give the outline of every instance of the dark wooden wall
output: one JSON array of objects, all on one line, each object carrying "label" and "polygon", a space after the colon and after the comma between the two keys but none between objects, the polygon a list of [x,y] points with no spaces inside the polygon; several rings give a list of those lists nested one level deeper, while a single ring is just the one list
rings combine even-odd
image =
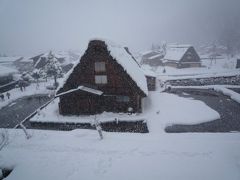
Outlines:
[{"label": "dark wooden wall", "polygon": [[148,76],[146,76],[147,84],[149,92],[150,91],[155,91],[156,89],[156,77]]}]

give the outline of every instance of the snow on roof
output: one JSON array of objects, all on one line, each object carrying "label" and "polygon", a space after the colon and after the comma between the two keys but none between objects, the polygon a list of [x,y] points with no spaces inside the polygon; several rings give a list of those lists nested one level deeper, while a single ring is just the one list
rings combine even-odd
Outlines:
[{"label": "snow on roof", "polygon": [[4,62],[13,62],[21,57],[0,57],[0,61],[1,63]]},{"label": "snow on roof", "polygon": [[5,76],[13,74],[17,72],[18,71],[12,68],[7,67],[0,65],[0,76]]},{"label": "snow on roof", "polygon": [[104,93],[102,91],[98,90],[83,86],[79,86],[78,88],[72,89],[62,93],[56,95],[56,97],[58,97],[66,94],[80,90],[88,92],[94,94],[98,95],[102,95]]},{"label": "snow on roof", "polygon": [[143,71],[137,63],[125,49],[121,46],[107,40],[102,40],[100,41],[104,41],[107,46],[111,56],[117,61],[117,63],[121,65],[124,69],[136,83],[139,88],[147,95],[148,95],[148,91],[146,79]]},{"label": "snow on roof", "polygon": [[71,73],[72,75],[72,73],[75,68],[79,63],[79,61],[77,61],[73,63],[73,67],[64,75],[64,78],[58,80],[59,85],[57,89],[56,88],[56,93],[62,88],[68,79],[70,75]]},{"label": "snow on roof", "polygon": [[186,52],[191,46],[189,45],[169,45],[167,48],[165,57],[164,58],[165,60],[169,60],[180,61],[183,56]]},{"label": "snow on roof", "polygon": [[153,56],[152,56],[147,59],[154,59],[162,56],[162,54],[158,54]]},{"label": "snow on roof", "polygon": [[189,48],[193,45],[185,44],[170,44],[168,45],[167,46],[167,47],[174,48]]},{"label": "snow on roof", "polygon": [[[92,39],[89,41],[97,40],[105,42],[105,44],[106,44],[111,56],[120,64],[129,75],[136,83],[139,88],[147,95],[148,95],[148,91],[146,79],[143,71],[140,67],[139,65],[126,50],[124,47],[116,44],[115,43],[108,40],[101,39],[95,38],[96,39]],[[64,80],[62,80],[59,84],[59,86],[56,91],[57,92],[61,89],[66,82],[72,72],[79,62],[79,61],[75,63],[72,69],[66,74]]]},{"label": "snow on roof", "polygon": [[34,61],[28,57],[22,57],[24,58],[20,59],[20,62],[31,63]]},{"label": "snow on roof", "polygon": [[40,57],[39,58],[35,64],[34,67],[35,69],[42,60]]},{"label": "snow on roof", "polygon": [[143,69],[143,71],[145,75],[145,76],[156,77],[156,73],[153,71],[149,69]]},{"label": "snow on roof", "polygon": [[143,56],[148,54],[154,52],[153,50],[147,50],[149,51],[142,52],[141,55]]}]

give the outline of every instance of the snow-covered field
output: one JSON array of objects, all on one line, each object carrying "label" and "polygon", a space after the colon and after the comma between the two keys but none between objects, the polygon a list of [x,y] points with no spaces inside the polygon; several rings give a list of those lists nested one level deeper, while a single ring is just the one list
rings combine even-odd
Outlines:
[{"label": "snow-covered field", "polygon": [[[116,118],[120,121],[122,120],[127,121],[146,120],[151,133],[158,133],[163,131],[166,126],[173,124],[196,124],[209,121],[215,120],[220,118],[220,115],[214,110],[209,107],[201,101],[179,97],[176,95],[166,93],[154,92],[150,92],[148,97],[145,99],[143,111],[145,111],[141,114],[135,114],[131,115],[114,113],[105,113],[97,115],[97,119],[101,122],[112,121]],[[94,116],[63,116],[59,114],[58,109],[58,99],[54,100],[54,101],[41,111],[40,115],[35,115],[30,121],[43,122],[75,122],[73,123],[82,122],[87,122],[92,123],[94,119]]]},{"label": "snow-covered field", "polygon": [[101,180],[135,179],[140,180],[144,180],[148,179],[155,180],[163,179],[168,180],[203,180],[224,180],[228,179],[233,180],[240,180],[240,133],[228,133],[200,134],[196,133],[178,134],[141,134],[119,133],[108,133],[104,132],[104,139],[100,141],[96,130],[76,130],[69,132],[49,131],[29,130],[33,136],[30,140],[25,139],[24,134],[22,130],[9,130],[10,138],[10,142],[0,153],[0,168],[13,168],[12,172],[5,180],[51,180],[55,179],[62,180],[77,180],[81,179],[88,180],[96,179]]}]

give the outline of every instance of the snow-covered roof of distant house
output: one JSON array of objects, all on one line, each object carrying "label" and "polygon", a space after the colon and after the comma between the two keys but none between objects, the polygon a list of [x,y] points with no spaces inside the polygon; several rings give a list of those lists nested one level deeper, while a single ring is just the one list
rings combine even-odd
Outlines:
[{"label": "snow-covered roof of distant house", "polygon": [[80,90],[94,94],[99,95],[99,96],[103,94],[103,92],[102,91],[87,87],[83,86],[79,86],[78,88],[72,89],[62,93],[56,95],[56,97],[57,97],[70,93]]},{"label": "snow-covered roof of distant house", "polygon": [[[66,58],[66,54],[58,53],[53,52],[51,53],[55,56],[53,57],[60,58]],[[40,57],[44,57],[48,58],[49,52],[45,53]]]},{"label": "snow-covered roof of distant house", "polygon": [[147,50],[149,51],[142,52],[141,55],[143,56],[148,54],[154,52],[153,50]]},{"label": "snow-covered roof of distant house", "polygon": [[0,63],[7,62],[13,62],[21,57],[0,57]]},{"label": "snow-covered roof of distant house", "polygon": [[[111,56],[116,60],[118,64],[120,64],[132,79],[132,80],[136,82],[137,86],[147,95],[148,95],[148,91],[146,79],[143,71],[140,67],[139,65],[126,50],[123,46],[116,44],[113,42],[108,40],[96,38],[94,39],[92,39],[88,42],[96,40],[102,41],[106,44]],[[66,79],[62,81],[61,84],[57,90],[57,91],[61,88],[63,87],[69,76],[73,71],[75,67],[76,67],[78,63],[75,63],[75,64],[71,70],[66,74],[65,78]]]},{"label": "snow-covered roof of distant house", "polygon": [[162,56],[162,54],[159,54],[152,56],[147,59],[153,59],[158,58]]},{"label": "snow-covered roof of distant house", "polygon": [[[39,65],[43,60],[42,58],[39,58],[36,63],[35,62],[34,68],[37,68]],[[42,56],[41,55],[41,57],[42,57]],[[45,60],[44,59],[44,61],[45,61]]]},{"label": "snow-covered roof of distant house", "polygon": [[190,45],[168,45],[166,51],[166,55],[164,56],[164,60],[169,60],[180,61],[183,56],[190,47],[193,47]]},{"label": "snow-covered roof of distant house", "polygon": [[0,77],[3,76],[5,76],[13,74],[17,72],[18,71],[12,68],[7,67],[0,65]]},{"label": "snow-covered roof of distant house", "polygon": [[32,58],[31,60],[30,57],[22,57],[20,60],[20,62],[31,63],[33,62]]}]

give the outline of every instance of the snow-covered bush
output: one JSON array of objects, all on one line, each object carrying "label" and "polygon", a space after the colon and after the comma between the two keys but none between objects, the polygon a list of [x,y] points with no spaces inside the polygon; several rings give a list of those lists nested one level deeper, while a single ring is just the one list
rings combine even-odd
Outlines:
[{"label": "snow-covered bush", "polygon": [[54,77],[54,86],[56,87],[58,86],[57,79],[58,78],[63,76],[63,74],[61,66],[59,62],[55,56],[53,55],[51,51],[50,52],[48,55],[47,59],[47,63],[45,67],[44,68],[44,72],[46,73],[48,77]]},{"label": "snow-covered bush", "polygon": [[0,150],[4,148],[3,147],[7,145],[9,141],[9,137],[8,133],[6,129],[0,129]]}]

